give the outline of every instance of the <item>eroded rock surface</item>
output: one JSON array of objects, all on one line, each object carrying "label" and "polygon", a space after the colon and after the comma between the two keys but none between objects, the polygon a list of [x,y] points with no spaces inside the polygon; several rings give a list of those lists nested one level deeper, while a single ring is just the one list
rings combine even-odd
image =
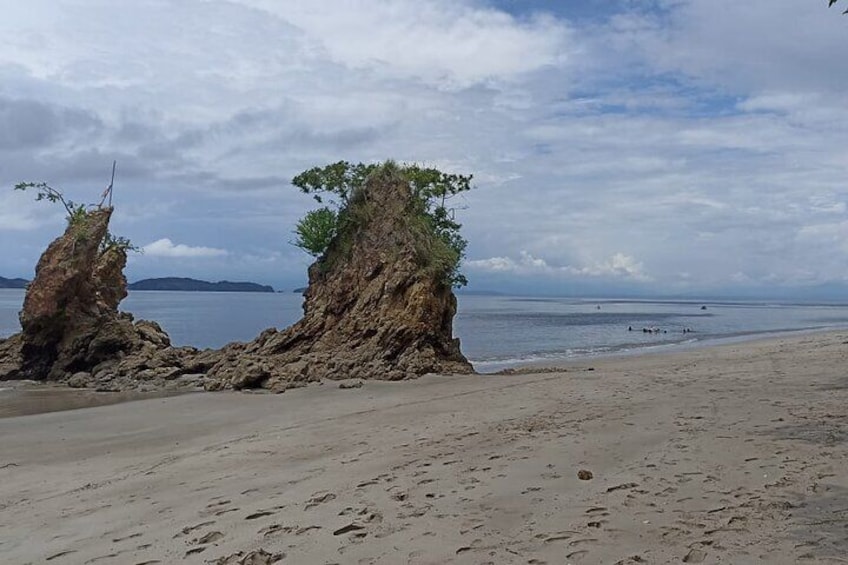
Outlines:
[{"label": "eroded rock surface", "polygon": [[302,320],[285,330],[268,329],[250,343],[234,343],[216,351],[172,346],[166,333],[155,322],[135,321],[131,315],[117,310],[128,289],[123,272],[127,254],[121,247],[102,247],[113,209],[92,210],[80,221],[71,222],[63,236],[52,242],[39,261],[20,316],[22,332],[0,342],[0,379],[28,379],[64,382],[75,387],[90,387],[106,390],[149,390],[173,387],[202,387],[213,390],[263,387],[278,391],[323,379],[409,379],[428,373],[470,373],[474,371],[452,335],[452,323],[457,303],[442,262],[434,261],[435,235],[421,222],[420,201],[400,175],[384,172],[371,178],[354,196],[348,210],[354,220],[347,223],[323,257],[310,267]]},{"label": "eroded rock surface", "polygon": [[[154,322],[143,321],[135,322],[130,314],[118,312],[118,305],[127,294],[127,283],[123,273],[126,262],[126,251],[118,246],[102,246],[112,212],[111,207],[88,212],[85,217],[71,222],[63,235],[50,244],[39,260],[34,279],[28,287],[20,317],[22,332],[0,343],[0,379],[24,379],[58,381],[77,387],[92,387],[109,390],[156,389],[172,386],[201,386],[202,375],[218,360],[213,352],[201,352],[193,348],[172,348],[167,334]],[[178,378],[188,374],[195,378]]]},{"label": "eroded rock surface", "polygon": [[371,178],[350,205],[350,213],[358,219],[348,225],[348,231],[336,237],[325,256],[309,268],[309,285],[305,295],[303,319],[284,331],[266,330],[254,342],[225,346],[222,358],[208,374],[208,389],[264,387],[279,391],[308,381],[352,378],[397,380],[412,378],[428,373],[469,373],[473,370],[452,334],[452,321],[456,311],[456,299],[443,271],[430,265],[431,234],[416,224],[414,207],[420,204],[403,178],[383,173]]}]

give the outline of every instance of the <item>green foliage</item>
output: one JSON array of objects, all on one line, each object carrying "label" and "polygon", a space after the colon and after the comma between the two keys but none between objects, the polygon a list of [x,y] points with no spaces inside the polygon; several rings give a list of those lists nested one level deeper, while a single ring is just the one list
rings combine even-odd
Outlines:
[{"label": "green foliage", "polygon": [[[52,203],[60,202],[68,214],[66,218],[69,226],[80,226],[88,220],[89,214],[87,207],[83,204],[78,204],[71,200],[67,200],[61,191],[50,186],[44,182],[21,182],[14,185],[14,190],[28,191],[34,189],[36,193],[36,202],[45,200]],[[136,246],[127,238],[114,235],[107,231],[99,248],[103,252],[111,248],[117,248],[125,252],[141,252],[140,248]]]},{"label": "green foliage", "polygon": [[35,183],[33,182],[22,182],[14,185],[14,190],[26,191],[32,189],[36,189],[36,201],[46,200],[53,203],[60,202],[64,207],[68,214],[68,220],[71,224],[75,218],[79,219],[81,215],[85,213],[85,206],[76,204],[70,200],[65,200],[63,193],[59,190],[55,189],[44,182]]},{"label": "green foliage", "polygon": [[353,165],[345,160],[322,167],[314,167],[297,175],[292,181],[293,185],[301,189],[303,193],[312,195],[317,202],[324,203],[322,194],[334,196],[339,200],[335,203],[338,208],[346,205],[352,191],[362,186],[369,175],[376,169],[377,165],[367,165],[360,163]]},{"label": "green foliage", "polygon": [[108,230],[100,246],[100,252],[103,253],[111,249],[117,249],[125,254],[129,252],[143,253],[143,249],[135,245],[127,238],[122,236],[116,236],[110,232]]},{"label": "green foliage", "polygon": [[87,220],[88,215],[87,211],[84,205],[74,205],[74,203],[69,201],[69,205],[71,206],[71,211],[67,219],[69,225],[77,225]]},{"label": "green foliage", "polygon": [[294,244],[314,256],[319,257],[325,252],[337,232],[337,212],[327,207],[323,207],[309,212],[296,225],[297,238]]},{"label": "green foliage", "polygon": [[[408,183],[419,204],[413,229],[420,230],[420,236],[417,240],[420,254],[426,257],[432,267],[447,274],[447,282],[453,286],[460,287],[467,284],[467,279],[459,270],[468,243],[460,234],[461,225],[455,220],[454,209],[447,206],[448,200],[460,193],[470,190],[472,175],[448,174],[433,168],[424,168],[414,164],[400,166],[391,160],[381,164],[352,164],[346,161],[340,161],[323,167],[314,167],[294,177],[292,184],[322,204],[327,198],[335,208],[326,207],[309,212],[297,225],[296,232],[299,238],[293,243],[316,257],[325,256],[334,238],[345,231],[346,226],[369,221],[367,215],[374,212],[371,207],[351,206],[358,198],[361,189],[372,175],[378,174],[395,176]],[[348,246],[340,242],[341,247]]]}]

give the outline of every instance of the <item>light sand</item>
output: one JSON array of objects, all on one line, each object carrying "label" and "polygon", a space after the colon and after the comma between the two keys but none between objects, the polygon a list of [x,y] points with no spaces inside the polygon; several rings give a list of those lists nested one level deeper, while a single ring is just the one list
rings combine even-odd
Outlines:
[{"label": "light sand", "polygon": [[[673,354],[584,361],[561,373],[513,376],[431,377],[404,383],[367,382],[363,388],[343,390],[333,383],[275,395],[227,393],[190,395],[77,410],[0,419],[0,562],[7,564],[207,563],[238,551],[257,549],[286,554],[282,564],[415,563],[779,563],[848,561],[848,333],[837,332],[718,347]],[[581,468],[593,472],[592,480],[577,479]]]}]

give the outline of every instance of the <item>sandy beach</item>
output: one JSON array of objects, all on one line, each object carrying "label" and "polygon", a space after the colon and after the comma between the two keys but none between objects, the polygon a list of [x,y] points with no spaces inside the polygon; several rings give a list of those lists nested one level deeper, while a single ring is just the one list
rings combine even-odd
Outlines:
[{"label": "sandy beach", "polygon": [[[581,361],[556,372],[504,376],[426,377],[414,382],[367,382],[360,388],[342,389],[334,382],[280,394],[202,393],[0,419],[0,561],[5,564],[67,564],[242,563],[249,552],[261,549],[294,564],[349,564],[778,563],[848,563],[848,391],[848,331],[780,338],[673,353]],[[590,480],[577,478],[581,469],[592,473]]]}]

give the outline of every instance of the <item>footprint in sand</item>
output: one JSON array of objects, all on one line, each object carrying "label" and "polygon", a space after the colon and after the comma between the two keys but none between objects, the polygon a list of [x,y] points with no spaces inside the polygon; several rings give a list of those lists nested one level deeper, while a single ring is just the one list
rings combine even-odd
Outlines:
[{"label": "footprint in sand", "polygon": [[273,515],[277,513],[276,511],[266,510],[260,510],[245,517],[245,520],[253,520],[267,516]]},{"label": "footprint in sand", "polygon": [[191,526],[186,526],[179,532],[172,537],[175,539],[184,536],[190,533],[203,527],[211,525],[215,523],[215,521],[207,521]]},{"label": "footprint in sand", "polygon": [[700,563],[704,562],[707,556],[706,552],[696,548],[692,548],[685,556],[682,561],[685,563]]},{"label": "footprint in sand", "polygon": [[46,561],[50,561],[76,552],[76,550],[67,550],[55,554],[50,556],[45,559]]},{"label": "footprint in sand", "polygon": [[309,510],[309,509],[319,505],[336,499],[336,495],[330,492],[320,492],[320,491],[313,494],[311,498],[306,503],[304,510]]},{"label": "footprint in sand", "polygon": [[119,543],[119,542],[138,537],[140,537],[142,534],[139,532],[131,534],[130,534],[126,536],[117,538],[113,538],[112,541],[114,543]]},{"label": "footprint in sand", "polygon": [[224,533],[217,531],[212,531],[199,538],[197,538],[190,543],[197,545],[202,545],[216,542],[224,538]]}]

